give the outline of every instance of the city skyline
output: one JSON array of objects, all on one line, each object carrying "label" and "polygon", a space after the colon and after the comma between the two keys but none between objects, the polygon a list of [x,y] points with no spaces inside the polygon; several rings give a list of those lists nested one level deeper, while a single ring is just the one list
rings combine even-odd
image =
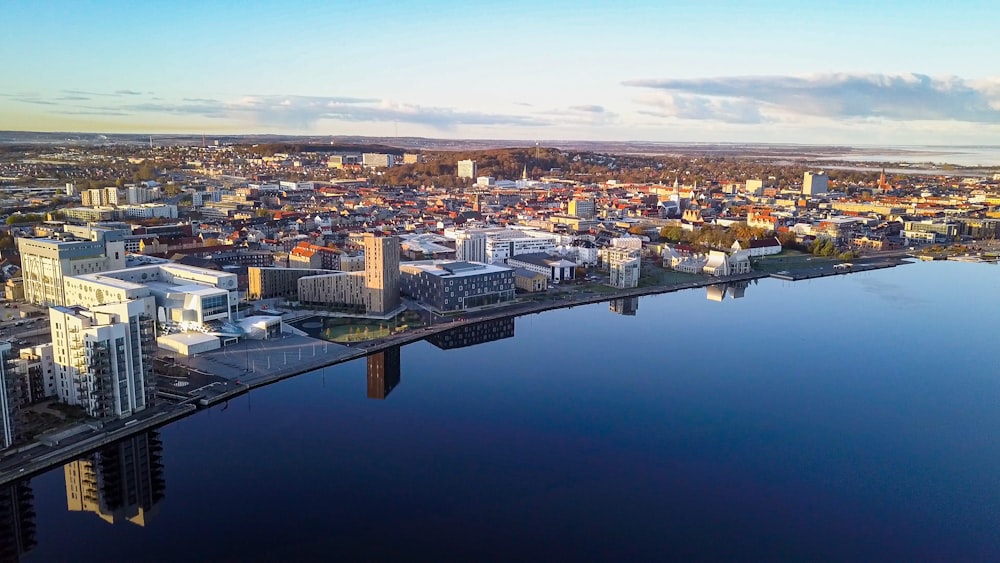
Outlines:
[{"label": "city skyline", "polygon": [[911,6],[900,2],[806,6],[784,1],[683,3],[666,6],[641,1],[611,8],[590,2],[484,3],[472,11],[448,0],[414,6],[300,2],[292,9],[268,2],[195,4],[187,1],[148,7],[109,1],[82,8],[70,2],[15,3],[7,8],[12,23],[7,49],[0,52],[7,79],[0,91],[0,121],[11,130],[165,133],[415,136],[446,138],[563,139],[623,141],[936,144],[989,142],[1000,129],[1000,79],[981,66],[982,54],[996,51],[997,38],[971,30],[970,23],[995,19],[1000,9],[987,1]]}]

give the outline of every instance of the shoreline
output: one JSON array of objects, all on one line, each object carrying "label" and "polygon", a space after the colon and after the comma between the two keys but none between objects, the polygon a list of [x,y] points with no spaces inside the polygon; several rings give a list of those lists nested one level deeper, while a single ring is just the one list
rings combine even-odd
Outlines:
[{"label": "shoreline", "polygon": [[248,393],[252,390],[321,369],[360,359],[395,347],[407,345],[450,330],[489,321],[533,315],[549,311],[608,302],[618,299],[649,296],[707,287],[713,285],[773,278],[785,281],[798,281],[886,269],[909,263],[904,257],[885,257],[879,262],[858,264],[850,269],[770,273],[759,272],[716,278],[699,279],[694,281],[617,290],[613,292],[560,298],[548,301],[507,306],[479,316],[412,330],[397,335],[375,340],[368,346],[356,346],[354,352],[331,359],[319,357],[317,362],[286,370],[277,369],[267,376],[247,382],[234,382],[231,389],[210,397],[191,397],[180,402],[163,404],[145,419],[116,421],[108,424],[121,427],[91,436],[68,445],[39,453],[8,469],[3,467],[11,458],[36,449],[42,445],[38,442],[28,444],[0,460],[0,485],[36,475],[96,450],[108,444],[167,424]]}]

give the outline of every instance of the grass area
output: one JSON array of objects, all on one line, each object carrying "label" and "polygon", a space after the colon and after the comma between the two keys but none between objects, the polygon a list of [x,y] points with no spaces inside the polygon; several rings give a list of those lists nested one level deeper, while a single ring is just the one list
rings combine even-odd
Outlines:
[{"label": "grass area", "polygon": [[787,251],[777,255],[762,257],[756,260],[754,264],[754,270],[767,273],[774,273],[782,271],[808,270],[832,263],[838,263],[842,260],[832,257],[817,257],[807,253],[792,251]]},{"label": "grass area", "polygon": [[649,287],[670,285],[695,281],[703,280],[704,276],[676,271],[652,264],[644,262],[640,274],[639,287]]}]

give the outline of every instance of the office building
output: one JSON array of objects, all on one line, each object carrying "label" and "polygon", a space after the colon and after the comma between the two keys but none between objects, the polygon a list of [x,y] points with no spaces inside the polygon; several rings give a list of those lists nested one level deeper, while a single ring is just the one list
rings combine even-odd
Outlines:
[{"label": "office building", "polygon": [[403,158],[403,164],[415,164],[424,162],[424,158],[421,154],[413,153],[404,153]]},{"label": "office building", "polygon": [[524,254],[547,253],[555,252],[558,237],[550,234],[537,231],[529,231],[512,229],[488,234],[486,242],[486,257],[488,262],[494,264],[507,264],[509,258]]},{"label": "office building", "polygon": [[67,304],[64,288],[65,277],[116,270],[125,267],[125,243],[120,240],[110,240],[96,241],[72,239],[18,238],[16,240],[21,259],[23,284],[26,299],[31,303],[50,306]]},{"label": "office building", "polygon": [[462,160],[457,162],[457,176],[460,178],[474,179],[478,177],[478,168],[475,160]]},{"label": "office building", "polygon": [[67,507],[70,512],[91,512],[111,525],[127,522],[143,527],[164,497],[165,485],[162,457],[162,443],[158,432],[151,431],[128,438],[105,447],[95,453],[65,465],[64,474],[66,489]]},{"label": "office building", "polygon": [[11,346],[9,342],[0,342],[0,450],[7,449],[20,439],[21,429],[21,388],[17,375],[10,364]]},{"label": "office building", "polygon": [[111,419],[131,416],[155,404],[155,376],[153,372],[153,354],[155,350],[154,323],[142,301],[134,300],[99,306],[90,309],[80,306],[58,306],[50,309],[50,325],[52,338],[57,397],[64,403],[81,406],[89,416],[102,419]]},{"label": "office building", "polygon": [[596,206],[594,200],[590,199],[572,199],[568,205],[568,214],[579,218],[590,219],[594,217],[596,213]]},{"label": "office building", "polygon": [[815,173],[807,171],[804,174],[802,193],[806,195],[819,195],[828,193],[829,177],[825,172],[821,172]]},{"label": "office building", "polygon": [[515,292],[513,269],[505,267],[479,263],[440,261],[407,262],[399,266],[400,276],[400,285],[404,293],[439,312],[461,311],[466,309],[505,302],[513,299]]},{"label": "office building", "polygon": [[372,399],[384,400],[400,382],[401,372],[400,347],[396,346],[367,356],[367,398]]},{"label": "office building", "polygon": [[394,310],[400,306],[400,243],[398,237],[392,236],[377,236],[371,233],[366,233],[364,237],[365,265],[366,309],[369,313],[384,314]]}]

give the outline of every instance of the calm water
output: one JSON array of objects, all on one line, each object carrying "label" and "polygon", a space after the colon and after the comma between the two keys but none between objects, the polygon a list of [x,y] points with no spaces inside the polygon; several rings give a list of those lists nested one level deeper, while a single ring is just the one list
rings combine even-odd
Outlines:
[{"label": "calm water", "polygon": [[[417,343],[373,362],[371,379],[366,361],[341,365],[262,389],[71,466],[70,488],[63,467],[30,480],[33,514],[20,519],[21,530],[35,531],[29,561],[333,560],[664,559],[969,561],[1000,559],[1000,375],[995,344],[1000,270],[996,266],[955,263],[921,263],[885,271],[794,283],[767,280],[744,289],[685,292],[615,304],[618,315],[606,303],[517,319],[514,335],[503,325],[437,340]],[[73,475],[88,469],[100,478],[106,514],[68,508],[81,488]],[[476,339],[501,338],[469,347]]]}]

